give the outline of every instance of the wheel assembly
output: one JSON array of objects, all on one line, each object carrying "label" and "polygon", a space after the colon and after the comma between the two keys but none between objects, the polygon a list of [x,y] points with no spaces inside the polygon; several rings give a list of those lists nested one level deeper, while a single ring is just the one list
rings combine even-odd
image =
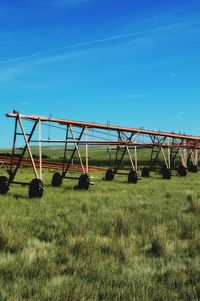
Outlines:
[{"label": "wheel assembly", "polygon": [[149,177],[150,171],[148,167],[143,167],[141,174],[142,177]]},{"label": "wheel assembly", "polygon": [[88,189],[90,185],[90,179],[88,174],[82,174],[79,179],[78,186],[77,188],[80,189],[84,190],[88,190]]},{"label": "wheel assembly", "polygon": [[171,170],[165,166],[164,165],[161,169],[161,173],[163,177],[163,179],[169,179],[167,180],[171,179]]},{"label": "wheel assembly", "polygon": [[138,176],[136,172],[133,170],[131,170],[128,175],[128,183],[132,183],[136,184],[138,180]]},{"label": "wheel assembly", "polygon": [[0,194],[3,195],[7,194],[7,193],[9,190],[9,185],[8,178],[5,176],[0,176]]},{"label": "wheel assembly", "polygon": [[197,173],[198,171],[197,166],[192,164],[188,166],[188,171],[193,173]]},{"label": "wheel assembly", "polygon": [[107,181],[112,181],[114,178],[114,171],[113,173],[112,169],[108,169],[106,172],[105,179]]},{"label": "wheel assembly", "polygon": [[39,179],[33,179],[30,184],[29,191],[29,197],[32,198],[41,198],[43,195],[44,190],[43,186],[43,182]]},{"label": "wheel assembly", "polygon": [[178,174],[182,177],[186,177],[187,173],[187,170],[185,166],[181,165],[178,167]]},{"label": "wheel assembly", "polygon": [[56,174],[55,172],[52,178],[52,186],[55,187],[60,187],[62,183],[62,177],[60,173],[56,172]]}]

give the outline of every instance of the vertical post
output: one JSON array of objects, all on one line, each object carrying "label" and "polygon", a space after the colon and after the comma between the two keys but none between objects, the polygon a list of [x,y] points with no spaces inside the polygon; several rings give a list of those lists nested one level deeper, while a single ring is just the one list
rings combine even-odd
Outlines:
[{"label": "vertical post", "polygon": [[[82,160],[78,146],[78,145],[75,138],[71,124],[69,125],[72,137],[73,141],[74,139],[75,148],[77,152],[79,159],[82,169],[83,173],[85,174],[86,173],[85,170]],[[84,132],[84,129],[83,130]]]},{"label": "vertical post", "polygon": [[[22,153],[17,163],[15,169],[11,172],[13,173],[10,173],[9,179],[9,183],[12,183],[16,175],[21,163],[25,153],[27,149],[27,145],[26,143],[23,149]],[[35,130],[37,125],[37,120],[34,124],[34,125],[29,136],[27,141],[28,143],[30,142]],[[17,133],[16,134],[17,136]]]},{"label": "vertical post", "polygon": [[10,169],[10,173],[12,173],[13,169],[13,164],[15,152],[16,143],[17,135],[18,118],[19,117],[16,117],[15,122],[14,137],[13,142],[12,153],[11,162]]},{"label": "vertical post", "polygon": [[[63,172],[62,176],[63,176],[64,178],[67,173],[73,161],[73,158],[77,150],[77,148],[84,133],[84,128],[82,128],[82,130],[78,138],[79,143],[78,141],[77,143],[74,141],[75,146],[73,150],[72,151],[71,155],[69,159],[69,163],[68,161],[67,166],[66,168]],[[72,129],[72,127],[69,127],[72,125],[68,125],[68,127],[71,131]],[[82,169],[84,168],[83,166]]]},{"label": "vertical post", "polygon": [[183,148],[185,149],[179,149],[179,153],[181,157],[181,162],[184,167],[187,168],[187,149]]},{"label": "vertical post", "polygon": [[[129,148],[127,144],[125,144],[126,149],[130,160],[131,164],[133,170],[136,171],[136,169],[134,165],[133,161]],[[125,143],[126,143],[126,142],[125,141]]]},{"label": "vertical post", "polygon": [[51,132],[51,127],[50,126],[51,120],[50,120],[52,116],[52,114],[50,114],[49,117],[49,124],[48,135],[48,139],[50,142]]},{"label": "vertical post", "polygon": [[87,175],[89,171],[88,164],[88,158],[89,160],[88,155],[88,127],[85,127],[85,131],[86,141],[86,171]]},{"label": "vertical post", "polygon": [[187,164],[188,154],[186,147],[185,149],[183,149],[184,163],[183,165],[187,168]]},{"label": "vertical post", "polygon": [[67,157],[67,149],[68,137],[69,127],[67,124],[66,133],[66,135],[65,139],[66,137],[64,152],[63,162],[62,171],[62,176],[64,176],[65,169],[65,165]]},{"label": "vertical post", "polygon": [[[134,165],[132,157],[128,146],[125,139],[124,134],[125,133],[122,133],[123,141],[124,143],[125,141],[125,147],[127,151],[131,164],[133,170],[136,171],[136,167]],[[130,141],[132,137],[128,140]]]},{"label": "vertical post", "polygon": [[195,165],[198,166],[198,149],[196,149],[195,152]]},{"label": "vertical post", "polygon": [[161,146],[160,150],[161,148],[162,153],[165,163],[166,167],[169,168],[168,163],[166,159],[166,158],[163,148]]},{"label": "vertical post", "polygon": [[137,153],[137,146],[135,146],[135,169],[137,172],[138,166]]},{"label": "vertical post", "polygon": [[20,115],[18,115],[20,125],[22,132],[26,145],[27,148],[31,159],[32,164],[36,178],[39,178],[37,170],[35,164],[32,153],[29,143],[28,139],[27,139],[25,131],[23,125]]},{"label": "vertical post", "polygon": [[42,180],[42,130],[41,123],[41,119],[39,119],[38,122],[38,126],[39,142],[39,168],[40,180]]},{"label": "vertical post", "polygon": [[108,140],[107,151],[109,158],[109,163],[111,166],[111,155],[109,142],[110,138],[110,130],[109,129],[110,125],[110,121],[107,121],[108,133]]},{"label": "vertical post", "polygon": [[169,145],[169,141],[168,143],[168,168],[171,169],[171,151]]},{"label": "vertical post", "polygon": [[191,160],[193,165],[195,165],[194,155],[193,148],[191,151]]}]

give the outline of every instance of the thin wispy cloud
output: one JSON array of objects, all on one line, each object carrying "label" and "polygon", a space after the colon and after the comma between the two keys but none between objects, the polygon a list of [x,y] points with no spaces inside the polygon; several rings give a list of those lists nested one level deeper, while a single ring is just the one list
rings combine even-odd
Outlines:
[{"label": "thin wispy cloud", "polygon": [[42,10],[44,14],[52,14],[59,13],[63,11],[70,11],[75,8],[75,9],[83,6],[90,3],[91,2],[95,0],[50,0],[42,1],[42,2],[38,0],[28,0],[31,2],[32,8],[34,8],[35,11]]},{"label": "thin wispy cloud", "polygon": [[[134,39],[122,40],[121,43],[117,43],[111,44],[113,43],[105,44],[98,44],[94,47],[86,48],[82,47],[84,48],[71,49],[71,51],[64,51],[64,53],[54,54],[53,53],[46,56],[38,57],[28,63],[30,64],[31,62],[35,65],[38,64],[42,64],[55,63],[65,61],[70,61],[76,59],[81,59],[79,58],[85,56],[102,55],[106,49],[107,56],[108,55],[114,52],[113,51],[117,54],[122,53],[126,48],[126,55],[128,51],[133,51],[133,49],[136,51],[141,49],[141,47],[149,45],[153,43],[154,39],[147,36],[145,37],[135,37]],[[121,70],[121,73],[123,73],[123,70]]]},{"label": "thin wispy cloud", "polygon": [[176,79],[177,75],[176,73],[172,73],[171,72],[170,77],[174,79],[175,77]]},{"label": "thin wispy cloud", "polygon": [[199,33],[200,32],[200,28],[195,28],[197,29],[191,29],[186,31],[186,33]]},{"label": "thin wispy cloud", "polygon": [[17,58],[11,58],[6,60],[2,60],[1,59],[0,64],[12,63],[29,60],[32,59],[44,56],[47,56],[54,53],[58,53],[62,51],[73,49],[77,49],[95,45],[105,44],[110,42],[121,41],[135,37],[138,37],[142,35],[147,35],[152,33],[168,31],[175,29],[187,27],[187,26],[195,24],[196,23],[176,23],[178,24],[173,24],[165,26],[149,29],[145,30],[126,33],[107,37],[83,42],[70,44],[65,46],[54,48],[47,50],[42,51],[33,53],[28,55],[16,57]]},{"label": "thin wispy cloud", "polygon": [[79,5],[93,1],[91,0],[54,0],[50,1],[51,0],[44,2],[48,5],[55,6],[63,6],[61,7],[66,6]]},{"label": "thin wispy cloud", "polygon": [[60,100],[62,101],[58,101],[58,105],[62,106],[64,103],[64,101]]},{"label": "thin wispy cloud", "polygon": [[43,1],[37,0],[28,0],[27,3],[30,6],[34,9],[48,8],[53,9],[57,8],[60,9],[66,8],[70,8],[74,6],[76,7],[77,6],[83,5],[91,2],[95,0],[47,0]]},{"label": "thin wispy cloud", "polygon": [[4,4],[6,5],[0,4],[0,17],[5,18],[9,15],[10,16],[13,14],[17,15],[21,17],[24,17],[24,15],[32,17],[34,14],[38,14],[42,13],[44,15],[42,16],[53,15],[59,15],[63,13],[64,12],[70,12],[77,9],[78,8],[88,5],[95,0],[47,0],[43,1],[39,0],[29,0],[25,1],[17,1],[20,3],[16,6],[12,5],[12,1],[4,1],[8,3]]},{"label": "thin wispy cloud", "polygon": [[21,101],[21,105],[25,106],[29,104],[27,101],[23,101],[22,103]]},{"label": "thin wispy cloud", "polygon": [[10,68],[0,69],[0,83],[3,83],[8,82],[13,80],[21,74],[21,70],[19,68],[15,68],[9,67]]},{"label": "thin wispy cloud", "polygon": [[121,100],[119,99],[124,100],[132,100],[142,98],[144,95],[140,93],[134,93],[130,94],[118,95],[102,96],[96,97],[96,100]]}]

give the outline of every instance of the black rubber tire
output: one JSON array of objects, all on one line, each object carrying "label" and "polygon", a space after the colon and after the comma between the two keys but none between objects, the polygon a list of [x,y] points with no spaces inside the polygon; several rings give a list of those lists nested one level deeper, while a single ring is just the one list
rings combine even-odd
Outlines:
[{"label": "black rubber tire", "polygon": [[39,179],[33,179],[30,184],[29,191],[29,197],[32,198],[41,198],[43,195],[44,190],[43,186],[43,182]]},{"label": "black rubber tire", "polygon": [[52,178],[52,186],[55,187],[60,187],[62,183],[62,177],[60,173],[56,172],[56,174],[55,172]]},{"label": "black rubber tire", "polygon": [[171,179],[171,170],[165,166],[164,165],[161,169],[161,173],[163,177],[163,179],[167,179],[167,180]]},{"label": "black rubber tire", "polygon": [[128,175],[128,183],[132,183],[136,184],[138,180],[138,176],[136,172],[133,170],[131,170]]},{"label": "black rubber tire", "polygon": [[108,181],[112,181],[114,178],[114,173],[112,169],[108,169],[106,172],[105,176],[105,180]]},{"label": "black rubber tire", "polygon": [[9,191],[9,185],[8,178],[5,176],[0,176],[0,195],[4,195],[8,193],[7,192]]},{"label": "black rubber tire", "polygon": [[150,173],[150,171],[148,167],[143,167],[141,172],[141,176],[144,177],[149,177]]},{"label": "black rubber tire", "polygon": [[178,172],[179,176],[184,177],[188,176],[187,175],[187,170],[185,166],[181,165],[178,167]]},{"label": "black rubber tire", "polygon": [[188,171],[193,173],[197,173],[198,171],[198,169],[196,165],[191,164],[191,165],[188,166]]},{"label": "black rubber tire", "polygon": [[90,185],[90,179],[88,174],[82,174],[79,179],[78,185],[78,189],[88,190],[88,189]]}]

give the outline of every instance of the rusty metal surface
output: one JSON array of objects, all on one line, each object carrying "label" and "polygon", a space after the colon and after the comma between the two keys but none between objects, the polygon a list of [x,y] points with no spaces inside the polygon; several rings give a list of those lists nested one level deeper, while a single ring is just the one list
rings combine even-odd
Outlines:
[{"label": "rusty metal surface", "polygon": [[[42,167],[48,169],[56,170],[57,169],[61,169],[63,163],[50,161],[46,160],[43,160],[43,162]],[[16,157],[12,158],[11,156],[0,156],[0,162],[9,166],[10,166],[11,162],[12,159],[13,161],[13,165],[17,165],[19,161],[20,158]],[[27,167],[32,167],[32,163],[30,159],[23,159],[20,164],[20,166]],[[103,171],[106,169],[104,168],[93,166],[89,166],[89,172],[94,172]],[[74,164],[75,165],[71,165],[69,170],[72,171],[79,171],[81,172],[82,170],[80,165]],[[35,166],[38,167],[39,167],[39,160],[35,160]]]}]

